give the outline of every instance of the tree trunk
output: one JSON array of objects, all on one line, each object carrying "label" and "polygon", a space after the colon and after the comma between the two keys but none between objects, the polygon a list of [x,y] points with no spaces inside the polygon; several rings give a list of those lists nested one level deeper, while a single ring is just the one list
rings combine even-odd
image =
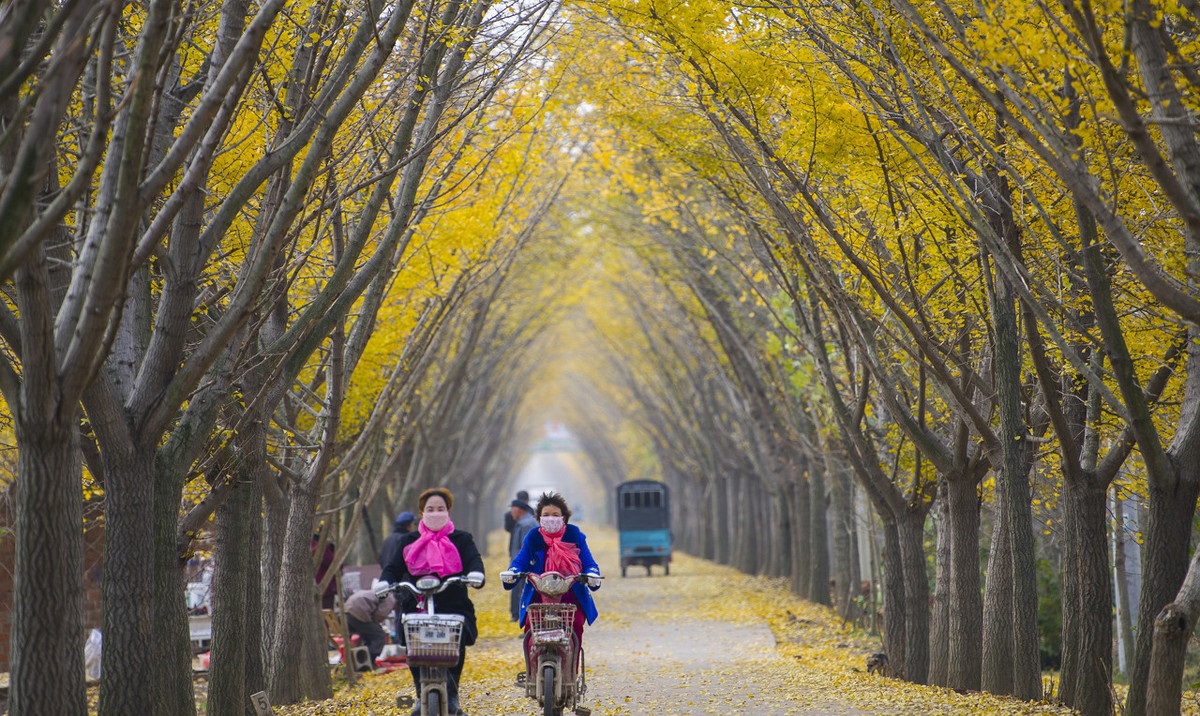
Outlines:
[{"label": "tree trunk", "polygon": [[1157,616],[1154,622],[1153,645],[1147,695],[1146,712],[1155,716],[1177,716],[1181,711],[1182,678],[1189,640],[1195,629],[1197,615],[1200,611],[1200,551],[1197,552],[1192,561],[1185,581],[1174,601],[1166,606]]},{"label": "tree trunk", "polygon": [[1062,497],[1063,509],[1062,527],[1064,535],[1059,574],[1060,582],[1060,605],[1062,620],[1060,678],[1058,686],[1058,695],[1065,705],[1073,707],[1077,688],[1076,678],[1079,672],[1077,662],[1080,658],[1079,622],[1083,618],[1080,612],[1082,598],[1079,590],[1080,582],[1069,574],[1080,566],[1081,529],[1078,523],[1082,516],[1076,505],[1066,504],[1071,498],[1068,485],[1064,484]]},{"label": "tree trunk", "polygon": [[[1013,619],[1011,637],[1014,641],[1013,662],[1013,695],[1023,700],[1038,700],[1042,694],[1037,619],[1036,565],[1029,486],[1030,452],[1029,435],[1024,423],[1021,393],[1021,338],[1018,325],[1015,293],[1000,271],[992,276],[992,319],[995,336],[994,378],[997,397],[1001,451],[997,490],[1006,493],[1000,518],[1008,523],[1009,544],[1005,547],[1012,555]],[[1007,238],[1011,232],[1011,221],[1006,220],[999,233]],[[1008,210],[1003,210],[1002,217],[1007,219]]]},{"label": "tree trunk", "polygon": [[936,534],[937,540],[935,558],[935,588],[932,597],[930,631],[930,663],[928,684],[936,686],[947,686],[949,677],[950,603],[951,539],[948,483],[943,476],[938,482],[938,496],[936,504]]},{"label": "tree trunk", "polygon": [[713,508],[710,513],[714,519],[712,527],[714,540],[713,551],[715,561],[720,564],[729,564],[731,543],[733,538],[728,519],[728,508],[730,496],[727,489],[729,478],[722,476],[715,478],[712,497]]},{"label": "tree trunk", "polygon": [[791,501],[792,481],[790,475],[782,475],[778,491],[778,497],[772,501],[773,510],[777,515],[776,521],[778,534],[775,544],[779,547],[774,551],[773,570],[773,576],[785,576],[790,579],[793,575],[794,545],[794,533],[795,529],[793,509]]},{"label": "tree trunk", "polygon": [[192,678],[190,630],[187,616],[185,560],[179,553],[176,536],[179,523],[179,506],[182,496],[180,471],[165,474],[159,469],[155,482],[155,506],[154,635],[154,712],[182,716],[192,716],[196,713]]},{"label": "tree trunk", "polygon": [[904,563],[902,557],[901,540],[898,527],[894,520],[884,518],[884,546],[882,558],[884,645],[892,672],[899,675],[908,674],[906,663],[906,644],[907,630]]},{"label": "tree trunk", "polygon": [[898,530],[904,573],[905,623],[905,667],[903,673],[909,682],[924,684],[928,678],[929,655],[929,594],[924,547],[924,527],[925,509],[905,510],[898,526]]},{"label": "tree trunk", "polygon": [[980,532],[980,505],[975,481],[963,475],[954,475],[948,481],[948,501],[951,562],[950,572],[949,659],[947,686],[957,690],[979,690],[981,686],[983,627],[983,605],[980,586],[979,536]]},{"label": "tree trunk", "polygon": [[795,517],[795,528],[794,545],[795,554],[792,586],[797,595],[808,595],[811,590],[812,569],[811,565],[812,553],[807,544],[808,537],[811,531],[810,522],[812,518],[812,512],[810,508],[810,484],[807,475],[800,474],[793,487],[793,513]]},{"label": "tree trunk", "polygon": [[809,543],[811,576],[808,597],[809,601],[827,606],[830,602],[830,588],[829,541],[825,492],[825,461],[814,461],[809,464],[810,487],[809,496],[810,515],[809,524]]},{"label": "tree trunk", "polygon": [[[240,483],[217,510],[215,515],[216,545],[214,556],[216,565],[213,583],[213,634],[210,658],[210,684],[205,716],[242,716],[249,701],[249,694],[246,687],[246,630],[250,621],[257,619],[257,615],[248,614],[246,596],[252,560],[249,535],[249,521],[255,518],[249,485]],[[222,474],[220,479],[241,479],[238,474]]]},{"label": "tree trunk", "polygon": [[121,449],[110,445],[105,457],[106,481],[105,515],[106,531],[102,593],[104,642],[99,707],[100,716],[144,714],[155,698],[151,688],[155,671],[152,662],[154,652],[151,629],[154,612],[154,594],[155,534],[153,449],[148,450],[149,460],[142,459],[141,451]]},{"label": "tree trunk", "polygon": [[273,605],[275,613],[274,637],[266,670],[268,687],[272,704],[293,704],[305,699],[325,699],[333,695],[327,667],[314,668],[311,645],[314,632],[320,632],[319,616],[312,607],[315,586],[310,544],[317,497],[308,486],[297,484],[290,490],[288,522],[279,582],[278,602]]},{"label": "tree trunk", "polygon": [[1011,552],[1008,547],[1009,539],[1009,524],[1001,515],[1003,495],[998,492],[994,512],[992,538],[990,543],[984,596],[981,683],[982,690],[995,694],[1008,695],[1013,694],[1013,673],[1012,669],[1013,651],[1012,628],[1013,618],[1012,565]]},{"label": "tree trunk", "polygon": [[[1110,716],[1113,708],[1111,695],[1112,625],[1112,607],[1107,545],[1107,488],[1097,486],[1090,479],[1081,484],[1065,483],[1064,508],[1073,513],[1073,537],[1077,544],[1074,554],[1075,562],[1064,571],[1064,593],[1068,581],[1075,584],[1070,590],[1075,594],[1074,647],[1077,651],[1071,663],[1076,672],[1073,679],[1074,693],[1060,692],[1084,716]],[[1067,673],[1064,633],[1064,682]],[[1064,613],[1068,607],[1064,601]]]},{"label": "tree trunk", "polygon": [[[1176,490],[1169,494],[1159,487],[1162,482],[1151,482],[1149,492],[1149,514],[1143,556],[1142,586],[1134,666],[1126,708],[1129,716],[1160,716],[1148,708],[1149,677],[1153,644],[1159,612],[1173,601],[1187,573],[1188,557],[1192,523],[1197,497],[1196,484],[1180,482]],[[1166,630],[1164,636],[1172,634],[1173,630]],[[1180,691],[1175,691],[1175,699],[1179,698]],[[1164,655],[1172,654],[1169,648]]]},{"label": "tree trunk", "polygon": [[829,461],[832,480],[831,498],[833,541],[833,564],[836,586],[836,606],[843,621],[855,618],[854,598],[858,595],[860,575],[857,569],[857,554],[855,548],[855,529],[852,506],[853,502],[852,483],[845,471],[833,461]]},{"label": "tree trunk", "polygon": [[31,366],[26,369],[20,404],[12,406],[19,417],[14,422],[19,446],[16,491],[15,568],[12,596],[11,664],[8,712],[12,716],[83,716],[88,712],[84,687],[83,632],[83,599],[82,476],[79,447],[78,412],[74,403],[61,406],[62,414],[52,408],[50,370],[38,371]]},{"label": "tree trunk", "polygon": [[1125,504],[1114,488],[1111,492],[1112,497],[1111,504],[1114,517],[1113,534],[1113,555],[1117,630],[1118,636],[1118,661],[1120,672],[1128,677],[1133,661],[1133,627],[1129,583],[1129,569],[1127,563],[1127,550],[1129,542],[1126,538]]}]

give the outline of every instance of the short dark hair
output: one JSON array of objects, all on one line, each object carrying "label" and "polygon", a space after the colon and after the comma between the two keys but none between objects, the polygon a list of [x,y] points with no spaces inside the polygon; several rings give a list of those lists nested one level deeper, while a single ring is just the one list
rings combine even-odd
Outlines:
[{"label": "short dark hair", "polygon": [[528,503],[529,499],[529,495],[528,491],[524,490],[519,490],[516,494],[516,498],[522,502]]},{"label": "short dark hair", "polygon": [[556,506],[563,512],[564,522],[568,522],[572,513],[565,499],[559,494],[552,492],[542,493],[539,499],[536,508],[536,516],[540,519],[544,507],[550,505]]},{"label": "short dark hair", "polygon": [[419,511],[423,512],[426,504],[429,498],[436,495],[442,497],[446,504],[447,510],[451,509],[453,505],[453,495],[449,489],[444,487],[434,487],[426,490],[421,493],[418,499]]}]

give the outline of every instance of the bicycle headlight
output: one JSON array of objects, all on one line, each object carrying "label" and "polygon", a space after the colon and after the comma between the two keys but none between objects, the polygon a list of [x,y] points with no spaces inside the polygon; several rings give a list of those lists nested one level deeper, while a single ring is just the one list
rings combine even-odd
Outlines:
[{"label": "bicycle headlight", "polygon": [[428,575],[418,579],[416,583],[417,588],[423,591],[426,591],[435,589],[440,585],[440,581],[438,577],[433,575]]}]

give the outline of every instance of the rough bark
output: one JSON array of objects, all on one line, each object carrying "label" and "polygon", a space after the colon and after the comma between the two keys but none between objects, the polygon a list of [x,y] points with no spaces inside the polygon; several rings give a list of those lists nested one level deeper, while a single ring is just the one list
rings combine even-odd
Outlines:
[{"label": "rough bark", "polygon": [[[1002,272],[993,272],[990,286],[991,316],[995,342],[993,372],[998,408],[1001,454],[992,462],[1000,467],[997,477],[997,490],[1006,493],[999,519],[1009,521],[1009,548],[1012,556],[1013,624],[1013,695],[1024,700],[1040,700],[1042,693],[1037,624],[1036,564],[1030,501],[1029,473],[1031,465],[1030,436],[1023,418],[1021,364],[1022,348],[1018,317],[1016,292]],[[989,196],[995,233],[1011,250],[1017,241],[1010,204],[998,197],[1009,195],[1002,179],[992,177],[997,196]]]},{"label": "rough bark", "polygon": [[925,511],[923,507],[905,511],[898,526],[898,530],[904,574],[905,652],[904,673],[906,679],[914,683],[924,684],[928,677],[929,655],[929,595],[924,548],[924,529]]},{"label": "rough bark", "polygon": [[1111,694],[1112,648],[1112,613],[1111,586],[1107,545],[1107,494],[1105,488],[1089,484],[1067,489],[1064,508],[1076,514],[1075,522],[1077,549],[1075,553],[1074,578],[1077,583],[1077,609],[1080,615],[1075,624],[1081,661],[1077,665],[1078,672],[1072,704],[1084,716],[1110,716],[1113,709]]},{"label": "rough bark", "polygon": [[836,588],[836,607],[843,620],[851,620],[856,617],[854,599],[859,593],[858,555],[856,549],[852,483],[849,475],[832,458],[827,458],[831,473],[831,499],[833,542],[833,564]]},{"label": "rough bark", "polygon": [[154,470],[142,454],[131,449],[123,454],[118,446],[111,445],[105,454],[106,482],[106,530],[102,599],[105,605],[102,620],[104,641],[99,709],[104,716],[142,713],[155,698],[151,691],[154,671],[151,627],[154,613],[155,551]]},{"label": "rough bark", "polygon": [[301,669],[284,668],[289,661],[296,661],[296,646],[300,647],[306,657],[311,655],[304,648],[306,634],[320,630],[311,605],[314,598],[314,581],[310,543],[317,496],[307,487],[298,483],[290,491],[288,522],[280,573],[278,600],[273,606],[275,619],[272,648],[267,670],[268,691],[273,703],[296,703],[305,698],[327,699],[332,693],[326,668],[324,679],[314,677],[309,658],[299,658]]},{"label": "rough bark", "polygon": [[30,365],[16,408],[21,418],[15,421],[19,451],[16,497],[15,576],[13,587],[9,712],[13,716],[84,716],[87,712],[84,683],[83,641],[83,612],[82,471],[79,459],[78,413],[73,404],[63,405],[61,414],[56,408],[51,370],[39,371]]},{"label": "rough bark", "polygon": [[901,539],[898,526],[894,520],[884,519],[884,545],[882,559],[884,642],[884,649],[889,658],[889,665],[894,674],[908,674],[906,641],[908,633],[907,624],[905,579],[904,562],[902,556]]},{"label": "rough bark", "polygon": [[948,480],[950,559],[950,583],[949,664],[947,686],[959,690],[978,690],[981,685],[983,626],[983,605],[980,581],[979,541],[980,527],[980,504],[975,481],[959,474]]},{"label": "rough bark", "polygon": [[1013,653],[1012,626],[1013,620],[1012,599],[1012,562],[1009,544],[1009,525],[1007,520],[1001,518],[1003,494],[998,494],[995,504],[984,594],[981,684],[983,690],[995,694],[1008,695],[1013,693],[1013,673],[1012,669]]},{"label": "rough bark", "polygon": [[1159,716],[1177,716],[1181,711],[1182,677],[1188,644],[1196,625],[1197,617],[1200,612],[1200,550],[1192,559],[1187,577],[1173,602],[1167,605],[1155,618],[1153,630],[1153,643],[1145,712]]},{"label": "rough bark", "polygon": [[[1144,548],[1143,576],[1138,623],[1143,626],[1138,630],[1133,673],[1126,708],[1129,716],[1159,716],[1148,709],[1149,692],[1155,687],[1149,681],[1153,653],[1152,648],[1157,626],[1152,628],[1164,606],[1173,602],[1187,573],[1188,548],[1198,492],[1194,484],[1179,484],[1169,491],[1152,482],[1149,489],[1149,510]],[[1174,663],[1164,665],[1159,669],[1169,683]],[[1171,636],[1175,631],[1167,629],[1163,636]],[[1172,652],[1169,647],[1163,654],[1168,657]],[[1175,691],[1175,698],[1179,699],[1180,691]]]},{"label": "rough bark", "polygon": [[936,503],[935,587],[932,598],[930,626],[930,663],[928,684],[936,686],[947,686],[949,676],[950,602],[951,546],[948,484],[945,478],[940,478],[938,484],[938,497]]},{"label": "rough bark", "polygon": [[177,468],[166,474],[159,470],[155,480],[155,527],[154,550],[153,655],[155,712],[180,716],[192,716],[196,709],[192,678],[179,678],[184,675],[190,676],[192,670],[190,633],[187,615],[185,565],[187,561],[180,553],[177,543],[178,509],[166,508],[181,504],[182,482],[178,476],[185,471]]},{"label": "rough bark", "polygon": [[253,503],[249,484],[244,481],[240,471],[235,468],[218,478],[240,482],[229,498],[217,509],[215,517],[216,541],[214,556],[216,565],[213,584],[213,633],[211,647],[210,683],[206,713],[215,716],[242,716],[249,701],[246,679],[246,633],[249,622],[259,617],[247,613],[246,595],[252,567],[249,533]]}]

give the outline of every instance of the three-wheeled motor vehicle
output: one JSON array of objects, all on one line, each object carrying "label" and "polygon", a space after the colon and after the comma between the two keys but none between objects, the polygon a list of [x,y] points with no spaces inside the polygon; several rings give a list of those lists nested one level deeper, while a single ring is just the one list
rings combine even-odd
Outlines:
[{"label": "three-wheeled motor vehicle", "polygon": [[633,480],[619,484],[616,489],[616,514],[619,533],[621,576],[625,577],[628,566],[644,566],[649,577],[652,565],[661,565],[668,576],[672,554],[672,541],[670,522],[669,490],[665,484],[650,480]]}]

